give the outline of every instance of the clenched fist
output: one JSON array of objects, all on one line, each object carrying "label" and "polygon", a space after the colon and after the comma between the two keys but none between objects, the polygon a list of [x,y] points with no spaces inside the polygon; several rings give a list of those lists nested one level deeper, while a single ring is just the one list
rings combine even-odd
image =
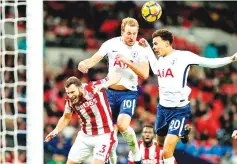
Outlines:
[{"label": "clenched fist", "polygon": [[232,61],[235,62],[237,61],[237,53],[235,53],[235,54],[231,56]]},{"label": "clenched fist", "polygon": [[235,139],[237,139],[237,130],[234,130],[232,134],[232,138]]},{"label": "clenched fist", "polygon": [[78,65],[78,70],[82,72],[83,73],[87,73],[88,71],[88,69],[84,61],[81,61]]},{"label": "clenched fist", "polygon": [[142,38],[138,41],[139,43],[139,45],[144,47],[148,47],[149,44],[148,43],[146,39]]}]

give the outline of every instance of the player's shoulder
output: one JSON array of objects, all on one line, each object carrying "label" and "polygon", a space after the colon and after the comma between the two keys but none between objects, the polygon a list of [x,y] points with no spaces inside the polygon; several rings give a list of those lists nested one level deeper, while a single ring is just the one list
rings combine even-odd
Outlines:
[{"label": "player's shoulder", "polygon": [[153,145],[158,146],[158,142],[155,140],[153,140]]},{"label": "player's shoulder", "polygon": [[144,50],[145,52],[146,48],[138,44],[140,43],[137,41],[136,40],[133,46],[133,48],[141,50]]},{"label": "player's shoulder", "polygon": [[82,85],[87,92],[93,92],[93,82],[88,82],[90,83],[82,83]]},{"label": "player's shoulder", "polygon": [[113,38],[112,38],[104,42],[104,44],[108,45],[107,44],[109,45],[119,43],[121,41],[121,37],[115,37]]},{"label": "player's shoulder", "polygon": [[176,56],[176,55],[180,58],[185,58],[193,54],[195,54],[190,51],[184,50],[176,50],[172,53]]},{"label": "player's shoulder", "polygon": [[187,55],[191,54],[195,54],[193,52],[186,50],[174,50],[178,52],[176,53],[183,54],[189,54]]},{"label": "player's shoulder", "polygon": [[142,140],[138,140],[137,142],[139,146],[144,142]]}]

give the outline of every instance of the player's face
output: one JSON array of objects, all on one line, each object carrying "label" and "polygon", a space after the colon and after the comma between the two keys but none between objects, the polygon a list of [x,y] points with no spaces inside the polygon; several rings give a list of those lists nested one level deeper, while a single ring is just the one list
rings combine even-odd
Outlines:
[{"label": "player's face", "polygon": [[73,84],[71,85],[67,88],[65,88],[67,94],[70,99],[70,101],[74,104],[78,103],[82,100],[83,96],[82,89],[81,87],[77,87],[77,86]]},{"label": "player's face", "polygon": [[162,38],[160,37],[157,37],[153,38],[153,49],[157,56],[166,56],[167,54],[167,49],[169,45],[168,41],[162,40]]},{"label": "player's face", "polygon": [[122,32],[122,36],[125,44],[129,46],[135,45],[134,44],[137,38],[138,31],[138,27],[134,26],[132,26],[126,25],[124,31]]},{"label": "player's face", "polygon": [[145,144],[148,145],[151,143],[152,143],[154,137],[154,133],[153,128],[148,127],[144,127],[143,130],[142,135],[142,139]]}]

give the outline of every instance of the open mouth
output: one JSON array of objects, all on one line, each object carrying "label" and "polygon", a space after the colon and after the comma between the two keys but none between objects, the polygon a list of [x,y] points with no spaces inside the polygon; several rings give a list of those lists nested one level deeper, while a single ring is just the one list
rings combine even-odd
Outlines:
[{"label": "open mouth", "polygon": [[133,40],[129,40],[130,45],[131,44],[135,42]]},{"label": "open mouth", "polygon": [[149,138],[145,138],[146,141],[147,139],[147,141],[151,139]]},{"label": "open mouth", "polygon": [[78,100],[76,96],[74,96],[71,98],[71,102],[76,103],[78,102]]}]

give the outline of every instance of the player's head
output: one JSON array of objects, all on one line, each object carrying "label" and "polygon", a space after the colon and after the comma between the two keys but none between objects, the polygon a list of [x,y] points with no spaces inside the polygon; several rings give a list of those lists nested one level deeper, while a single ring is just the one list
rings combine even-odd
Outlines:
[{"label": "player's head", "polygon": [[65,83],[64,85],[65,87],[66,93],[70,99],[70,100],[73,104],[77,103],[81,101],[83,97],[83,90],[81,81],[77,78],[77,77],[73,76],[69,78],[68,78]]},{"label": "player's head", "polygon": [[153,42],[153,49],[156,54],[156,55],[161,56],[165,56],[170,53],[170,52],[172,49],[173,37],[172,33],[164,29],[160,29],[162,30],[157,30],[152,34]]},{"label": "player's head", "polygon": [[121,33],[123,40],[126,45],[130,46],[134,45],[135,42],[137,37],[139,26],[139,25],[136,19],[128,17],[122,20],[121,29]]},{"label": "player's head", "polygon": [[144,125],[143,127],[142,134],[142,138],[143,142],[146,146],[150,146],[150,145],[153,141],[154,135],[155,135],[154,131],[154,127],[151,125]]}]

